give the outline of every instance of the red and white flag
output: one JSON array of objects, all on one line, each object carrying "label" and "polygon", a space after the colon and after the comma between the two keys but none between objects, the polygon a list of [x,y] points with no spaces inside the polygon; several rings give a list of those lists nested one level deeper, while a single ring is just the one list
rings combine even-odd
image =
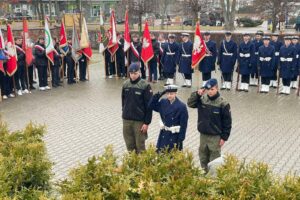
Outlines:
[{"label": "red and white flag", "polygon": [[60,36],[59,47],[61,51],[65,56],[68,53],[69,49],[69,47],[67,41],[67,36],[64,23],[62,22],[64,21],[61,21],[60,34]]},{"label": "red and white flag", "polygon": [[149,27],[148,29],[148,24],[146,21],[143,36],[142,46],[141,57],[141,58],[146,65],[147,65],[148,62],[153,58],[154,54],[152,46],[152,42],[150,36]]},{"label": "red and white flag", "polygon": [[199,21],[196,26],[196,29],[195,34],[193,47],[192,60],[192,68],[194,69],[205,56],[206,54],[206,45],[201,35],[200,30],[200,28]]},{"label": "red and white flag", "polygon": [[29,37],[28,24],[27,20],[24,17],[23,20],[23,40],[22,49],[24,50],[26,57],[26,63],[28,67],[32,62],[33,60],[32,48],[32,44],[31,41]]},{"label": "red and white flag", "polygon": [[7,73],[9,76],[13,76],[17,69],[17,57],[16,48],[15,46],[13,34],[11,28],[9,24],[7,26],[7,45],[6,43],[8,59],[7,62]]},{"label": "red and white flag", "polygon": [[53,44],[53,40],[52,39],[50,30],[48,24],[48,19],[49,18],[45,17],[45,43],[46,51],[46,55],[49,61],[53,64],[54,64],[54,53],[55,49]]},{"label": "red and white flag", "polygon": [[112,57],[113,56],[114,56],[119,47],[117,40],[116,25],[114,10],[111,10],[110,25],[111,26],[109,30],[109,36],[108,49]]},{"label": "red and white flag", "polygon": [[128,10],[126,10],[125,17],[125,24],[124,39],[124,52],[125,52],[130,49],[130,45],[131,41],[130,37],[129,24],[128,14]]},{"label": "red and white flag", "polygon": [[83,54],[90,60],[92,56],[92,49],[90,43],[87,27],[85,18],[83,17],[82,21],[82,25],[80,41],[80,47],[82,51]]}]

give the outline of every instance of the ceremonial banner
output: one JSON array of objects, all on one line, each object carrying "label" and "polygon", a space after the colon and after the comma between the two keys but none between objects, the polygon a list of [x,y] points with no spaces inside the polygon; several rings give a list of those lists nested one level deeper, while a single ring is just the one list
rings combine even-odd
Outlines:
[{"label": "ceremonial banner", "polygon": [[102,14],[102,10],[100,13],[100,34],[98,35],[99,47],[99,52],[102,53],[104,52],[107,47],[108,43],[108,39],[106,35],[106,31],[105,31],[103,18]]},{"label": "ceremonial banner", "polygon": [[82,53],[90,60],[92,56],[92,51],[89,38],[86,22],[85,18],[83,17],[82,21],[82,25],[80,41],[80,48],[82,49]]},{"label": "ceremonial banner", "polygon": [[7,62],[7,73],[9,76],[13,76],[17,69],[17,55],[14,40],[13,34],[11,28],[9,24],[7,24],[7,46],[6,44],[7,50],[8,59]]},{"label": "ceremonial banner", "polygon": [[194,69],[205,56],[206,54],[206,46],[204,41],[201,35],[200,30],[200,28],[199,21],[196,26],[196,29],[195,34],[193,47],[192,60],[192,68]]},{"label": "ceremonial banner", "polygon": [[64,21],[61,21],[60,34],[60,40],[59,47],[62,53],[65,55],[68,53],[69,49],[69,47],[67,41],[67,35],[65,30],[65,26],[63,22]]},{"label": "ceremonial banner", "polygon": [[78,62],[79,58],[80,60],[81,54],[79,51],[81,50],[80,48],[80,44],[77,32],[76,33],[75,22],[73,25],[72,43],[72,58],[74,59],[75,63]]},{"label": "ceremonial banner", "polygon": [[148,24],[146,21],[145,25],[142,44],[141,58],[146,65],[152,58],[153,58],[154,54],[152,46],[152,42],[150,36],[149,27],[148,29]]},{"label": "ceremonial banner", "polygon": [[5,47],[5,45],[3,35],[0,27],[0,72],[1,70],[4,74],[5,72],[3,66],[3,60],[7,60],[7,58],[4,51]]},{"label": "ceremonial banner", "polygon": [[125,17],[125,25],[124,40],[124,52],[125,52],[130,49],[130,45],[131,41],[130,37],[129,24],[128,14],[128,10],[126,10]]},{"label": "ceremonial banner", "polygon": [[55,47],[54,49],[53,41],[52,39],[50,30],[48,24],[48,19],[49,18],[45,17],[45,43],[46,51],[46,55],[49,61],[53,64],[54,64],[54,53]]},{"label": "ceremonial banner", "polygon": [[116,30],[116,26],[114,10],[111,10],[110,26],[111,26],[109,30],[109,36],[108,49],[112,57],[113,56],[114,56],[119,47],[117,40]]},{"label": "ceremonial banner", "polygon": [[32,43],[29,37],[28,24],[27,20],[24,17],[23,19],[23,40],[22,49],[24,50],[26,57],[26,63],[28,67],[32,62],[33,60],[32,46]]}]

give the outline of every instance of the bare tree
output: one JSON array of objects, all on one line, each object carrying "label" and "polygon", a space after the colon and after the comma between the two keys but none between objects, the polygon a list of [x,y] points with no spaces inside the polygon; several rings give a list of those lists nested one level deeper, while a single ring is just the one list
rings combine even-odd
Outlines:
[{"label": "bare tree", "polygon": [[267,16],[269,15],[272,19],[272,24],[273,24],[272,28],[272,32],[274,32],[276,31],[276,27],[278,23],[280,18],[284,18],[280,20],[284,20],[285,19],[285,15],[288,14],[289,9],[287,9],[291,6],[293,6],[293,3],[287,0],[255,0],[254,3],[256,9],[260,12],[264,12]]},{"label": "bare tree", "polygon": [[236,0],[220,0],[221,6],[223,8],[222,12],[224,20],[225,26],[225,30],[234,30],[234,24],[236,9]]},{"label": "bare tree", "polygon": [[165,17],[167,16],[167,11],[169,7],[171,2],[174,2],[171,0],[161,0],[160,3],[160,9],[161,9],[159,14],[161,14],[161,29],[165,29],[164,28]]}]

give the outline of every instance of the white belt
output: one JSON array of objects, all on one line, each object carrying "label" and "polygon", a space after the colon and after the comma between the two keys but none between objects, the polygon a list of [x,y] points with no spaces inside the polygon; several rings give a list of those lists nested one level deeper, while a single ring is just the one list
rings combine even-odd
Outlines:
[{"label": "white belt", "polygon": [[182,57],[191,57],[191,55],[189,54],[182,54]]},{"label": "white belt", "polygon": [[279,56],[279,52],[275,52],[275,56]]},{"label": "white belt", "polygon": [[210,54],[205,54],[206,58],[208,56],[213,56]]},{"label": "white belt", "polygon": [[298,53],[296,56],[297,60],[299,57]]},{"label": "white belt", "polygon": [[288,58],[280,57],[280,61],[285,62],[292,62],[293,60],[293,58]]},{"label": "white belt", "polygon": [[175,53],[166,52],[166,55],[175,55]]},{"label": "white belt", "polygon": [[223,52],[223,55],[228,56],[233,56],[233,53],[229,53]]},{"label": "white belt", "polygon": [[259,60],[262,61],[267,61],[267,62],[271,61],[272,58],[271,57],[267,57],[263,58],[265,57],[260,57]]},{"label": "white belt", "polygon": [[164,125],[162,121],[160,121],[160,129],[163,130],[169,131],[173,133],[171,134],[179,133],[180,131],[180,126],[176,126],[168,127]]},{"label": "white belt", "polygon": [[245,53],[247,54],[240,53],[240,55],[239,53],[240,57],[245,57],[246,58],[250,57],[250,53]]},{"label": "white belt", "polygon": [[258,55],[259,53],[260,52],[255,52],[255,55]]}]

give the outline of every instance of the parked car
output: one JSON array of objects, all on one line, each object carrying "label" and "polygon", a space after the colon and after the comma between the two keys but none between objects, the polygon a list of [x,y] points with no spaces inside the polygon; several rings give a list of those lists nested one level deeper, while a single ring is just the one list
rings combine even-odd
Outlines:
[{"label": "parked car", "polygon": [[4,18],[8,20],[22,20],[24,18],[28,20],[32,20],[32,17],[30,15],[19,13],[9,13],[5,15],[4,14]]},{"label": "parked car", "polygon": [[193,20],[192,19],[188,19],[183,21],[183,25],[188,26],[192,26],[193,22]]}]

